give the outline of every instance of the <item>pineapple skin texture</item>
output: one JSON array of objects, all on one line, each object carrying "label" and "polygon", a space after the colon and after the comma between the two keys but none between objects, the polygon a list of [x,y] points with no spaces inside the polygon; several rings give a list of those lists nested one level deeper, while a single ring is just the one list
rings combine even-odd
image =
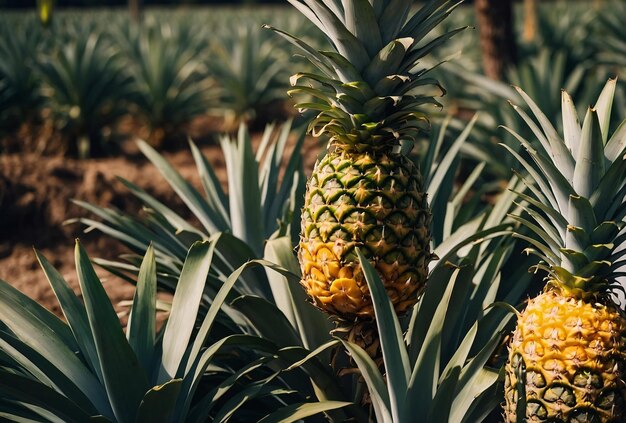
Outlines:
[{"label": "pineapple skin texture", "polygon": [[527,405],[525,422],[626,422],[626,387],[624,381],[626,374],[626,319],[614,303],[601,304],[592,299],[580,299],[549,290],[530,300],[526,309],[518,318],[518,324],[509,346],[509,355],[505,370],[505,422],[516,423],[517,384],[524,368],[526,373],[525,387]]},{"label": "pineapple skin texture", "polygon": [[299,255],[302,273],[302,283],[315,306],[344,320],[374,319],[374,310],[366,281],[359,264],[355,249],[359,247],[379,273],[397,313],[401,314],[414,304],[425,285],[431,258],[430,245],[430,224],[431,216],[419,171],[411,161],[402,155],[381,151],[363,153],[341,151],[329,153],[316,163],[312,176],[308,181],[303,211]]}]

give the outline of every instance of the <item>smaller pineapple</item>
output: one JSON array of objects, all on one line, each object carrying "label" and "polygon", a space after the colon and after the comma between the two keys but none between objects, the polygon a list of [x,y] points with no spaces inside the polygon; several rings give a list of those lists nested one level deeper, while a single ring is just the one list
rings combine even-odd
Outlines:
[{"label": "smaller pineapple", "polygon": [[541,129],[521,110],[516,108],[537,136],[538,144],[532,144],[513,132],[535,162],[535,167],[510,150],[527,170],[533,183],[527,183],[534,197],[520,195],[531,207],[526,208],[534,223],[518,216],[518,220],[537,235],[541,241],[518,235],[535,245],[529,251],[541,257],[542,261],[537,267],[548,272],[548,281],[542,294],[530,300],[525,310],[520,316],[510,344],[505,381],[505,422],[625,422],[626,415],[626,318],[612,298],[619,270],[625,263],[626,245],[626,119],[613,135],[609,138],[609,121],[616,82],[609,79],[594,109],[589,109],[581,128],[572,101],[567,93],[563,92],[563,140],[540,110],[523,91],[518,90],[539,121]]}]

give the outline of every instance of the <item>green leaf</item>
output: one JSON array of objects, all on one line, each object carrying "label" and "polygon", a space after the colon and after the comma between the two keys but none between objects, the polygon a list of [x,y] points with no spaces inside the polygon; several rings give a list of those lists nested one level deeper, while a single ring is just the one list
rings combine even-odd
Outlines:
[{"label": "green leaf", "polygon": [[[535,168],[510,147],[501,143],[500,145],[507,149],[524,168],[528,173],[533,182],[539,186],[540,190],[535,189],[532,184],[526,182],[526,178],[520,177],[533,192],[541,200],[545,199],[548,204],[544,206],[551,206],[552,209],[559,209],[559,204],[555,196],[544,177],[540,175]],[[512,133],[508,128],[504,128],[508,131]],[[515,172],[517,176],[520,173]]]},{"label": "green leaf", "polygon": [[[301,286],[288,278],[268,269],[267,273],[276,306],[283,312],[299,335],[305,348],[311,349],[323,344],[330,339],[329,334],[331,326],[327,317],[307,301],[307,295]],[[293,247],[289,236],[266,241],[264,258],[269,261],[278,264],[296,275],[300,274],[299,265],[293,253]]]},{"label": "green leaf", "polygon": [[386,0],[382,3],[386,4],[380,13],[379,24],[382,39],[382,43],[386,43],[397,38],[398,35],[402,28],[402,26],[406,21],[411,9],[411,3],[403,0]]},{"label": "green leaf", "polygon": [[355,344],[341,340],[342,344],[350,354],[351,359],[356,363],[366,384],[370,394],[377,421],[382,422],[389,422],[393,421],[391,408],[390,393],[377,365],[363,348]]},{"label": "green leaf", "polygon": [[220,220],[221,216],[215,211],[210,209],[206,202],[192,185],[183,179],[183,178],[159,153],[143,141],[139,141],[138,145],[143,154],[151,161],[174,190],[199,220],[209,233],[213,233],[230,229],[221,225]]},{"label": "green leaf", "polygon": [[182,379],[173,379],[161,385],[151,388],[145,395],[140,405],[139,412],[135,423],[151,423],[159,421],[166,422],[171,421],[176,403],[181,389]]},{"label": "green leaf", "polygon": [[[234,271],[247,262],[257,257],[254,251],[244,242],[228,233],[220,233],[216,246],[211,270],[216,272],[219,276],[220,284],[217,288],[221,287],[221,282],[227,279]],[[271,294],[266,275],[266,272],[259,268],[255,268],[241,275],[236,292],[238,292],[237,296],[244,294],[259,296],[263,298],[271,298]]]},{"label": "green leaf", "polygon": [[[336,52],[332,51],[321,51],[322,55],[329,59],[330,62],[334,69],[334,72],[338,74],[339,79],[344,83],[348,83],[360,80],[361,79],[359,70],[347,59],[342,55]],[[336,94],[339,95],[340,91]],[[312,135],[316,136],[315,134]]]},{"label": "green leaf", "polygon": [[625,160],[624,157],[619,158],[625,154],[626,144],[626,118],[613,134],[610,139],[607,143],[605,149],[605,157],[609,162],[613,162],[620,159]]},{"label": "green leaf", "polygon": [[137,280],[137,285],[132,307],[127,326],[127,336],[129,344],[133,349],[143,368],[147,372],[151,371],[153,364],[153,360],[156,332],[156,300],[157,286],[156,263],[154,255],[154,250],[151,245],[146,252],[142,262]]},{"label": "green leaf", "polygon": [[392,416],[397,421],[405,415],[405,399],[410,371],[409,359],[399,322],[390,299],[379,276],[369,261],[358,248],[357,255],[371,294],[376,316],[376,320],[387,377],[387,381],[390,388],[389,396]]},{"label": "green leaf", "polygon": [[425,188],[429,188],[432,177],[437,169],[435,162],[438,157],[446,135],[446,131],[452,119],[451,115],[447,115],[441,123],[440,128],[435,138],[433,130],[431,133],[431,137],[430,141],[427,145],[427,151],[422,157],[420,165],[421,170],[424,174],[423,184]]},{"label": "green leaf", "polygon": [[111,416],[112,414],[106,392],[101,385],[98,380],[80,360],[73,351],[78,351],[78,346],[71,333],[69,327],[60,321],[57,317],[4,281],[0,280],[0,322],[4,323],[14,333],[19,335],[19,339],[31,348],[36,351],[77,385],[82,392],[91,400],[101,414]]},{"label": "green leaf", "polygon": [[57,416],[63,421],[74,422],[79,423],[83,422],[87,423],[90,422],[89,415],[79,408],[69,399],[51,388],[37,381],[0,369],[0,392],[3,397],[12,397],[16,398],[20,401],[39,406],[51,412]]},{"label": "green leaf", "polygon": [[320,2],[305,0],[308,6],[324,25],[325,30],[323,30],[328,36],[339,53],[355,66],[356,70],[363,70],[370,59],[368,54],[363,44],[346,28],[337,15]]},{"label": "green leaf", "polygon": [[172,304],[172,309],[164,331],[163,340],[163,352],[157,382],[163,383],[180,375],[185,368],[181,365],[193,333],[199,308],[208,274],[212,261],[217,238],[209,242],[197,242],[190,249],[182,270]]},{"label": "green leaf", "polygon": [[440,384],[428,410],[427,422],[435,423],[449,421],[449,415],[451,410],[452,402],[449,400],[454,397],[455,392],[461,370],[461,366],[454,366],[447,374]]},{"label": "green leaf", "polygon": [[442,373],[440,383],[443,383],[444,380],[449,377],[455,368],[461,369],[464,365],[470,352],[478,331],[478,322],[474,322],[474,323],[463,339],[452,357],[449,361]]},{"label": "green leaf", "polygon": [[463,421],[463,417],[467,412],[479,394],[483,392],[498,381],[498,373],[484,368],[487,361],[500,341],[500,336],[496,333],[472,360],[462,369],[453,403],[450,421]]},{"label": "green leaf", "polygon": [[243,314],[247,319],[252,327],[256,329],[259,335],[281,347],[301,345],[300,339],[293,327],[286,318],[276,306],[264,299],[257,297],[247,296],[243,296],[235,299],[230,305]]},{"label": "green leaf", "polygon": [[[560,168],[556,166],[550,159],[543,154],[535,150],[528,141],[515,132],[505,128],[521,143],[545,176],[546,180],[552,181],[549,187],[554,194],[560,210],[566,210],[569,195],[576,194],[571,185],[571,182],[573,173],[567,178]],[[540,179],[536,181],[540,184]]]},{"label": "green leaf", "polygon": [[298,421],[316,414],[341,408],[352,404],[348,402],[330,401],[322,401],[324,402],[298,404],[294,404],[280,408],[280,409],[266,416],[259,421],[259,423],[289,423]]},{"label": "green leaf", "polygon": [[272,358],[268,357],[261,357],[236,371],[225,380],[217,386],[211,389],[207,394],[203,395],[202,399],[196,402],[186,417],[186,421],[193,423],[201,423],[206,421],[213,408],[218,404],[218,400],[224,396],[230,393],[232,388],[240,384],[244,385],[247,380],[251,377],[251,373],[267,365]]},{"label": "green leaf", "polygon": [[[514,104],[510,103],[513,108],[522,118],[535,137],[538,142],[539,140],[539,145],[533,143],[533,146],[540,146],[543,152],[546,156],[551,158],[554,164],[554,160],[552,157],[552,147],[550,142],[547,137],[540,128],[535,122],[523,109],[518,106]],[[571,180],[571,174],[568,178]]]},{"label": "green leaf", "polygon": [[[559,256],[554,252],[552,251],[546,246],[539,241],[534,238],[518,233],[513,233],[514,237],[522,239],[531,244],[543,255],[539,256],[546,261],[550,265],[555,265],[560,262]],[[531,249],[529,252],[533,252]]]},{"label": "green leaf", "polygon": [[466,126],[462,132],[457,138],[436,167],[436,170],[429,183],[428,190],[428,197],[433,201],[437,197],[437,193],[445,176],[453,161],[457,156],[462,145],[468,138],[478,118],[476,113],[471,120]]},{"label": "green leaf", "polygon": [[187,374],[195,364],[207,339],[216,317],[224,302],[228,296],[234,285],[240,278],[243,272],[252,267],[263,266],[270,268],[286,276],[295,277],[288,271],[272,263],[262,260],[252,260],[242,265],[231,274],[223,284],[219,291],[215,296],[204,318],[200,327],[197,331],[196,337],[188,354],[188,360],[185,372]]},{"label": "green leaf", "polygon": [[293,150],[289,156],[282,184],[279,189],[279,178],[282,168],[282,160],[285,155],[285,148],[290,134],[292,121],[287,121],[279,132],[277,136],[273,136],[275,130],[274,125],[267,125],[264,131],[261,144],[257,149],[255,160],[261,165],[259,177],[261,196],[260,200],[263,213],[263,226],[265,230],[265,238],[268,238],[278,222],[282,220],[283,209],[293,206],[289,203],[289,196],[294,185],[301,184],[302,176],[299,171],[302,157],[300,153],[304,139],[304,131],[299,135]]},{"label": "green leaf", "polygon": [[262,253],[265,236],[265,230],[263,223],[263,217],[261,209],[261,195],[258,177],[258,164],[252,151],[250,136],[245,126],[241,124],[236,141],[226,137],[222,137],[221,145],[224,152],[228,174],[229,198],[229,205],[232,234],[247,243],[255,252],[258,258]]},{"label": "green leaf", "polygon": [[[184,231],[195,233],[204,238],[206,234],[189,224],[185,219],[165,205],[157,200],[142,189],[124,178],[118,177],[118,180],[130,190],[132,194],[138,198],[146,205],[165,217],[170,224],[175,227],[177,232]],[[78,202],[79,205],[85,203]]]},{"label": "green leaf", "polygon": [[54,388],[72,401],[87,413],[98,414],[98,412],[94,405],[97,404],[109,411],[109,415],[112,415],[106,396],[103,391],[103,397],[90,399],[79,389],[77,385],[58,368],[37,351],[7,332],[0,330],[0,352],[8,355],[13,362],[21,369],[31,374],[33,378],[38,380],[44,384]]},{"label": "green leaf", "polygon": [[611,114],[616,87],[617,79],[609,79],[605,85],[594,107],[594,109],[597,113],[599,123],[599,127],[603,143],[602,145],[606,144],[608,139]]},{"label": "green leaf", "polygon": [[131,421],[135,419],[138,408],[142,398],[148,388],[148,384],[145,373],[141,367],[137,358],[125,337],[117,316],[109,299],[90,262],[86,252],[78,241],[75,250],[76,269],[80,286],[82,291],[86,310],[101,366],[106,390],[113,410],[117,419],[123,421]]},{"label": "green leaf", "polygon": [[247,335],[230,335],[214,343],[204,350],[201,355],[197,354],[191,354],[194,359],[189,361],[188,367],[185,373],[182,390],[183,394],[177,405],[176,419],[183,421],[186,417],[199,384],[202,381],[204,373],[214,357],[223,347],[236,346],[250,350],[256,350],[275,355],[277,350],[276,346],[272,343],[264,339],[255,336]]},{"label": "green leaf", "polygon": [[225,403],[215,415],[212,420],[217,423],[225,423],[231,420],[234,414],[247,402],[254,399],[259,398],[271,391],[272,387],[269,383],[278,376],[278,373],[274,373],[269,377],[262,380],[249,383],[241,390],[237,392],[225,402]]},{"label": "green leaf", "polygon": [[619,225],[615,222],[607,221],[609,222],[602,222],[595,228],[591,234],[590,240],[591,244],[599,244],[607,240],[611,239],[615,239],[620,231]]},{"label": "green leaf", "polygon": [[94,341],[84,306],[77,297],[74,292],[60,274],[43,255],[35,251],[38,260],[58,300],[65,317],[81,350],[85,356],[88,364],[91,369],[97,376],[102,383],[103,377]]},{"label": "green leaf", "polygon": [[574,173],[574,159],[571,154],[567,149],[565,145],[561,140],[556,130],[552,125],[549,120],[536,104],[522,89],[515,87],[518,92],[523,98],[530,108],[539,122],[549,142],[550,146],[547,152],[551,157],[554,162],[554,166],[560,170],[567,180],[571,180],[572,176]]},{"label": "green leaf", "polygon": [[617,202],[621,203],[624,200],[616,195],[621,186],[622,181],[626,180],[626,160],[618,160],[609,165],[609,166],[591,197],[590,201],[598,220],[610,218],[608,214],[612,207],[611,206]]},{"label": "green leaf", "polygon": [[[430,326],[422,342],[422,346],[414,366],[411,373],[405,400],[411,409],[407,415],[415,415],[420,407],[429,409],[432,399],[436,392],[439,378],[442,343],[442,335],[448,312],[448,307],[456,282],[460,269],[456,269],[451,278],[431,320],[429,320]],[[419,313],[417,318],[420,319]]]},{"label": "green leaf", "polygon": [[542,203],[531,197],[527,195],[520,192],[515,192],[518,196],[524,200],[537,208],[545,213],[550,219],[553,224],[554,228],[563,231],[560,233],[561,239],[564,239],[565,234],[565,230],[561,229],[566,227],[569,223],[567,219],[558,211],[547,205]]},{"label": "green leaf", "polygon": [[[413,49],[405,58],[403,65],[400,69],[400,72],[410,72],[422,58],[430,54],[448,41],[457,34],[465,30],[468,27],[460,27],[444,33],[427,42],[425,45]],[[413,38],[418,39],[421,34],[417,34],[413,33]],[[419,32],[423,33],[426,28],[425,28]],[[444,15],[441,20],[445,19]]]},{"label": "green leaf", "polygon": [[220,181],[205,156],[191,139],[189,142],[193,157],[196,164],[207,199],[213,209],[217,210],[223,219],[220,224],[226,227],[230,226],[230,220],[228,196],[224,192]]},{"label": "green leaf", "polygon": [[[43,331],[50,332],[61,344],[70,349],[75,350],[79,348],[77,343],[68,325],[63,322],[56,316],[33,300],[3,280],[0,281],[0,319],[16,333],[21,335],[31,333],[26,327],[36,328],[41,327]],[[22,324],[29,326],[20,327]],[[9,310],[13,310],[12,314]]]},{"label": "green leaf", "polygon": [[425,339],[438,306],[445,293],[449,282],[456,273],[458,277],[457,267],[450,265],[443,265],[430,272],[429,276],[428,285],[419,302],[413,307],[410,318],[409,327],[405,336],[406,342],[408,346],[410,362],[415,363],[420,352]]},{"label": "green leaf", "polygon": [[9,412],[0,412],[0,420],[17,423],[40,423],[40,421],[16,415]]},{"label": "green leaf", "polygon": [[[575,196],[570,196],[569,201],[568,224],[575,227],[582,228],[585,233],[589,236],[598,225],[593,207],[587,197]],[[566,242],[567,240],[567,234],[566,236]]]},{"label": "green leaf", "polygon": [[364,78],[373,88],[377,84],[385,77],[395,74],[405,55],[413,42],[413,38],[405,38],[392,41],[374,55],[372,60],[364,71]]},{"label": "green leaf", "polygon": [[560,242],[552,238],[552,236],[550,235],[540,227],[525,219],[519,216],[511,214],[511,218],[519,222],[525,226],[533,232],[553,251],[559,251],[559,249],[563,247]]},{"label": "green leaf", "polygon": [[588,199],[591,197],[605,172],[605,168],[604,145],[602,141],[602,135],[597,112],[592,109],[589,109],[583,123],[580,142],[580,146],[574,170],[573,187],[577,194]]},{"label": "green leaf", "polygon": [[344,2],[344,12],[347,30],[354,34],[366,49],[371,58],[381,49],[383,44],[377,20],[372,6],[368,0],[353,0],[355,1]]},{"label": "green leaf", "polygon": [[312,351],[307,355],[305,357],[289,366],[287,370],[291,370],[304,365],[308,361],[317,356],[328,349],[335,346],[339,343],[339,340],[332,340],[322,345]]},{"label": "green leaf", "polygon": [[573,157],[577,157],[579,148],[581,133],[581,128],[577,112],[573,101],[571,97],[564,89],[562,92],[562,113],[564,136],[564,140],[566,144],[570,149]]},{"label": "green leaf", "polygon": [[[334,72],[330,61],[320,53],[306,43],[286,32],[268,25],[263,25],[263,28],[270,29],[303,51],[306,55],[307,59],[322,71],[326,75],[330,77],[334,77]],[[296,0],[287,0],[297,8],[302,11],[306,9],[303,13],[314,17],[308,8],[300,3]],[[324,31],[323,26],[319,26],[321,30]],[[315,23],[313,19],[310,20]]]},{"label": "green leaf", "polygon": [[[492,385],[480,394],[472,404],[469,410],[465,414],[463,423],[484,422],[492,413],[494,409],[499,409],[502,403],[502,398],[504,397],[503,384],[501,383],[497,383]],[[503,376],[499,376],[500,380],[502,380]]]},{"label": "green leaf", "polygon": [[475,220],[468,222],[459,228],[447,239],[434,249],[434,254],[438,256],[439,260],[431,262],[430,267],[431,272],[436,268],[440,266],[445,265],[448,260],[462,248],[469,245],[476,245],[491,239],[505,235],[509,235],[512,233],[507,229],[511,228],[509,224],[501,224],[484,230],[480,230],[482,217],[478,216]]}]

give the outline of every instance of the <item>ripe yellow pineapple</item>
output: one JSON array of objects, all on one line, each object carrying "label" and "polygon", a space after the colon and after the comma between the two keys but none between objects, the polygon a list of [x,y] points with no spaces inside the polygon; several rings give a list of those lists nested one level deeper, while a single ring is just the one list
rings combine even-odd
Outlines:
[{"label": "ripe yellow pineapple", "polygon": [[347,322],[374,318],[371,298],[355,252],[358,246],[379,272],[397,312],[401,313],[414,304],[426,281],[428,264],[432,257],[430,249],[430,213],[419,170],[402,154],[401,145],[410,144],[427,123],[419,108],[425,104],[437,104],[432,95],[443,94],[437,82],[425,76],[429,69],[418,67],[418,61],[457,31],[427,41],[423,38],[452,11],[456,2],[445,0],[428,1],[418,12],[412,12],[412,0],[386,1],[357,0],[346,2],[313,0],[289,1],[327,35],[335,51],[319,52],[287,33],[275,30],[301,48],[309,60],[320,70],[321,74],[302,73],[292,76],[293,93],[310,95],[315,101],[296,105],[301,110],[314,110],[317,114],[309,128],[314,135],[328,137],[328,153],[317,164],[307,185],[299,253],[304,285],[315,305]]},{"label": "ripe yellow pineapple", "polygon": [[377,269],[384,279],[386,287],[397,312],[402,312],[415,303],[418,290],[424,285],[430,255],[429,244],[430,240],[429,231],[430,214],[418,171],[412,163],[402,155],[389,153],[366,154],[341,151],[327,154],[317,165],[308,183],[302,220],[302,240],[300,246],[300,258],[304,278],[303,282],[316,305],[334,314],[346,317],[372,317],[373,310],[366,283],[358,265],[355,248],[359,247],[374,259]]},{"label": "ripe yellow pineapple", "polygon": [[[528,240],[534,244],[534,252],[543,259],[538,268],[548,271],[548,282],[542,294],[532,299],[518,318],[518,323],[510,343],[505,382],[505,422],[626,422],[626,318],[611,296],[626,255],[625,219],[626,215],[626,119],[613,135],[609,137],[609,122],[616,81],[611,79],[606,85],[594,109],[589,109],[581,128],[571,98],[563,92],[563,118],[564,136],[563,140],[531,99],[519,90],[535,115],[541,127],[532,128],[538,143],[533,145],[514,133],[535,161],[536,167],[515,155],[530,174],[528,185],[533,197],[522,196],[529,206],[527,210],[534,222],[518,217],[541,241]],[[523,111],[517,110],[523,117],[529,120]]]}]

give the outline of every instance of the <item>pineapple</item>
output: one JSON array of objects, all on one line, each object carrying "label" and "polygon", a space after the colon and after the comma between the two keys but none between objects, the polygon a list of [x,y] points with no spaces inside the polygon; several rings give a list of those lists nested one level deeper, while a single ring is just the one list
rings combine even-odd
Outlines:
[{"label": "pineapple", "polygon": [[426,116],[418,110],[425,104],[438,104],[433,96],[444,94],[436,80],[427,77],[428,68],[419,68],[418,61],[461,29],[427,40],[423,38],[452,11],[457,2],[444,0],[427,2],[418,12],[411,12],[413,0],[373,1],[288,0],[329,37],[335,51],[318,51],[287,33],[275,30],[303,50],[307,58],[320,70],[322,74],[300,73],[293,76],[291,94],[309,94],[315,101],[297,104],[300,111],[313,111],[317,114],[308,127],[313,135],[328,137],[328,152],[316,165],[308,183],[303,211],[299,257],[303,276],[302,283],[316,306],[346,322],[371,321],[374,317],[372,302],[355,250],[360,248],[379,273],[397,313],[402,313],[415,303],[426,282],[429,263],[433,256],[430,250],[430,226],[431,215],[419,170],[402,152],[427,125]]},{"label": "pineapple", "polygon": [[626,119],[613,135],[609,137],[609,123],[616,81],[609,79],[595,107],[589,109],[581,127],[571,98],[563,91],[563,140],[539,109],[526,94],[518,90],[537,118],[541,129],[522,111],[517,110],[529,124],[538,140],[538,145],[532,144],[515,134],[537,165],[533,167],[519,155],[511,151],[528,171],[533,184],[527,183],[535,197],[520,195],[529,206],[527,210],[533,222],[518,216],[518,220],[536,234],[542,241],[537,241],[518,235],[535,244],[531,251],[543,259],[537,268],[548,271],[547,283],[542,293],[529,301],[525,311],[518,316],[517,326],[510,342],[505,381],[505,422],[626,422],[626,318],[614,300],[612,295],[626,255]]}]

